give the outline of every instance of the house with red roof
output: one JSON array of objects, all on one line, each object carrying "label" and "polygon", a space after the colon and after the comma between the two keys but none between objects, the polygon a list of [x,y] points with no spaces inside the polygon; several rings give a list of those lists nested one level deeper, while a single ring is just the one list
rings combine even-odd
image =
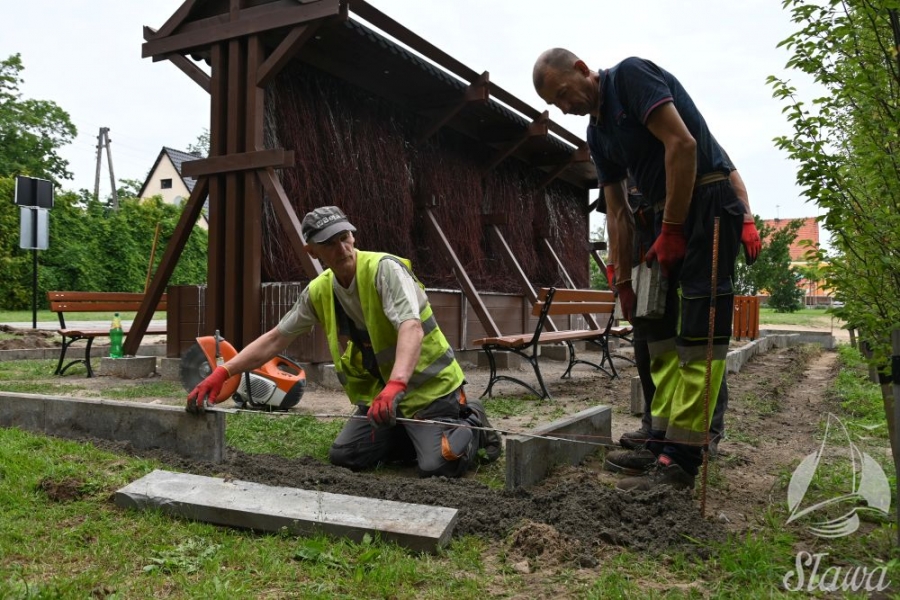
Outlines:
[{"label": "house with red roof", "polygon": [[[819,224],[816,217],[801,218],[803,222],[797,233],[796,237],[789,247],[789,251],[792,267],[805,268],[809,266],[807,255],[820,247]],[[817,304],[817,299],[830,297],[830,292],[825,288],[824,281],[811,281],[805,278],[798,283],[807,296],[806,305]],[[794,219],[770,219],[762,221],[766,227],[779,231],[789,225]]]}]

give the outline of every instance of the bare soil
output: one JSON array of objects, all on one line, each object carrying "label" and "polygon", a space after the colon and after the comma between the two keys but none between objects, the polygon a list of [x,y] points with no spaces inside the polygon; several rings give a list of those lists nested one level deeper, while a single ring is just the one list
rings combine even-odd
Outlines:
[{"label": "bare soil", "polygon": [[[719,459],[710,464],[706,486],[699,477],[695,492],[676,492],[666,488],[647,493],[623,493],[613,489],[617,476],[603,471],[600,454],[577,467],[560,467],[547,480],[530,490],[505,491],[491,488],[471,476],[456,480],[441,478],[417,479],[412,469],[395,467],[358,474],[307,458],[293,459],[269,455],[247,455],[231,448],[225,464],[193,462],[169,453],[138,451],[122,444],[93,440],[96,444],[118,452],[157,458],[173,470],[330,492],[457,508],[460,512],[455,535],[477,535],[494,541],[513,567],[525,573],[554,567],[594,568],[618,546],[658,555],[680,550],[704,555],[708,542],[723,542],[729,532],[738,533],[751,529],[765,508],[786,501],[786,492],[778,480],[814,448],[817,424],[831,402],[827,392],[836,372],[836,353],[801,347],[773,350],[750,361],[739,374],[729,375],[731,400]],[[504,432],[524,431],[598,404],[613,407],[613,439],[639,426],[639,417],[630,414],[630,387],[637,370],[622,359],[615,360],[621,376],[614,380],[581,364],[570,379],[560,379],[565,363],[545,360],[541,365],[554,400],[532,400],[525,414],[505,416],[491,406],[498,400],[485,399],[493,426]],[[310,384],[295,412],[317,415],[343,415],[351,412],[344,394]],[[469,395],[478,395],[486,388],[488,369],[463,363]],[[87,391],[73,393],[91,395],[108,385],[140,385],[147,382],[65,377],[84,385]],[[508,382],[495,385],[495,398],[524,395],[522,389]],[[523,367],[515,374],[527,380],[534,379],[530,369]],[[179,403],[172,399],[140,398],[134,401]],[[49,492],[65,498],[67,491],[49,487]]]}]

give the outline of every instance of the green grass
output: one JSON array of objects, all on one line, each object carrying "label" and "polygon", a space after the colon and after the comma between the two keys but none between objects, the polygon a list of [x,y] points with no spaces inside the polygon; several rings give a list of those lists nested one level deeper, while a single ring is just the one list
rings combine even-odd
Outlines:
[{"label": "green grass", "polygon": [[[65,314],[66,321],[101,321],[112,320],[114,312],[74,312]],[[31,323],[34,317],[33,312],[29,310],[20,311],[0,310],[0,323],[19,322]],[[49,322],[58,323],[58,318],[57,314],[49,310],[43,309],[37,311],[37,322]],[[125,322],[134,320],[136,312],[120,312],[120,316]],[[152,318],[156,320],[166,320],[166,311],[156,311]]]},{"label": "green grass", "polygon": [[760,314],[759,318],[760,324],[763,327],[768,324],[775,325],[793,325],[828,328],[838,327],[842,324],[840,320],[834,318],[824,310],[818,309],[801,309],[791,313],[778,313],[773,309],[764,307],[760,307]]},{"label": "green grass", "polygon": [[852,417],[855,424],[870,431],[880,428],[886,434],[886,425],[884,407],[880,387],[868,380],[868,368],[858,350],[846,345],[838,347],[842,367],[836,379],[833,392],[840,402],[842,410]]},{"label": "green grass", "polygon": [[325,421],[310,417],[293,415],[275,416],[268,414],[237,413],[227,416],[226,443],[250,454],[278,454],[292,458],[309,455],[322,461],[327,461],[329,448],[344,424],[344,420]]}]

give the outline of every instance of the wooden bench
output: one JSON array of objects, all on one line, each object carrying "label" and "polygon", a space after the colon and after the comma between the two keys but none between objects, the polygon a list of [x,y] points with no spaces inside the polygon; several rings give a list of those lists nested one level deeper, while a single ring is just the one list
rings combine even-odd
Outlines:
[{"label": "wooden bench", "polygon": [[[90,354],[94,338],[109,336],[109,326],[101,329],[68,328],[65,321],[65,313],[119,312],[138,311],[144,297],[144,293],[108,292],[77,292],[51,291],[47,293],[51,311],[57,313],[60,326],[56,332],[62,336],[62,347],[55,375],[63,375],[68,368],[79,363],[85,364],[87,371],[87,377],[93,377]],[[82,340],[87,340],[84,358],[73,360],[63,366],[68,348],[73,344]],[[149,326],[146,334],[166,334],[166,327]],[[156,310],[166,310],[166,294],[162,295]],[[129,329],[123,325],[123,330],[127,333]]]},{"label": "wooden bench", "polygon": [[[615,306],[614,294],[610,291],[542,288],[531,313],[538,318],[534,332],[477,339],[473,343],[481,345],[488,358],[490,369],[490,378],[487,388],[482,396],[491,396],[492,388],[497,381],[511,381],[524,387],[542,399],[551,397],[544,382],[539,363],[540,345],[565,343],[568,348],[569,362],[563,378],[570,376],[572,368],[577,364],[588,364],[604,372],[613,379],[618,376],[609,349],[609,339],[613,337],[629,340],[633,328],[615,326],[614,310]],[[520,379],[507,375],[497,375],[495,352],[508,352],[516,354],[527,360],[534,370],[540,390]],[[552,315],[566,316],[582,314],[594,314],[599,316],[597,322],[602,324],[600,329],[577,329],[558,331],[546,331],[548,317]],[[599,364],[577,357],[574,341],[587,341],[600,346],[602,357]],[[603,367],[608,363],[609,370]]]}]

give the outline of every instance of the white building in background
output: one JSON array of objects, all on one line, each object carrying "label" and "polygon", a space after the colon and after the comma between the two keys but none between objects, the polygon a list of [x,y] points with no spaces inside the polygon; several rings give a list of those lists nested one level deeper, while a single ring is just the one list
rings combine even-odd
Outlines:
[{"label": "white building in background", "polygon": [[[189,153],[166,147],[163,147],[141,188],[137,197],[143,199],[158,195],[162,196],[164,202],[179,205],[187,201],[196,184],[196,179],[182,175],[181,168],[184,162],[204,158],[200,153]],[[208,224],[205,204],[204,209],[198,223],[202,227],[206,228]]]}]

